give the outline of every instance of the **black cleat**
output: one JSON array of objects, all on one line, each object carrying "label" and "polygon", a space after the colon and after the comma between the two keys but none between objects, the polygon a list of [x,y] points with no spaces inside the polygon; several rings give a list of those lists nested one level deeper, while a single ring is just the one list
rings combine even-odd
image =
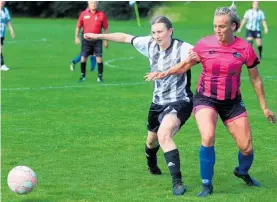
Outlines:
[{"label": "black cleat", "polygon": [[150,173],[150,174],[155,175],[161,175],[162,173],[159,167],[152,167],[154,168],[148,167],[148,169]]},{"label": "black cleat", "polygon": [[183,183],[177,183],[173,186],[172,193],[173,191],[173,195],[178,195],[176,196],[183,195],[185,193],[187,188],[186,187]]},{"label": "black cleat", "polygon": [[239,172],[239,168],[237,167],[236,167],[233,172],[236,177],[240,178],[249,186],[254,186],[261,187],[261,184],[257,181],[255,179],[251,178],[249,174],[245,175],[241,175]]},{"label": "black cleat", "polygon": [[213,186],[211,185],[202,185],[203,187],[202,191],[197,194],[198,197],[205,197],[210,196],[213,192]]},{"label": "black cleat", "polygon": [[83,76],[82,75],[78,81],[79,82],[83,82],[87,79]]}]

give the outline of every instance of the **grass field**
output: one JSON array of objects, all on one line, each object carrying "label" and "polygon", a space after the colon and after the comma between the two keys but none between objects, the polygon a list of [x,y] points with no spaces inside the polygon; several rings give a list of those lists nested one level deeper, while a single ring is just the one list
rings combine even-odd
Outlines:
[{"label": "grass field", "polygon": [[[137,201],[150,202],[173,201],[204,201],[195,197],[201,188],[199,173],[198,153],[200,138],[194,119],[190,119],[175,138],[181,157],[181,167],[188,192],[182,197],[173,197],[171,191],[171,178],[164,161],[162,151],[159,152],[159,163],[164,175],[158,177],[150,176],[147,171],[144,153],[144,145],[146,134],[146,119],[152,96],[152,83],[144,82],[143,77],[149,67],[148,60],[137,52],[131,45],[110,43],[108,49],[104,51],[105,68],[104,83],[99,85],[96,81],[96,73],[88,72],[85,83],[76,83],[79,76],[79,65],[76,72],[70,72],[68,63],[79,51],[79,47],[74,44],[74,33],[76,20],[67,19],[59,20],[37,19],[23,19],[12,19],[17,38],[13,40],[7,35],[4,52],[6,64],[11,70],[7,72],[1,72],[2,93],[1,94],[2,106],[1,157],[1,197],[3,202],[83,202],[106,201],[121,202]],[[250,173],[262,183],[262,188],[249,188],[231,174],[237,162],[237,148],[232,138],[227,132],[220,121],[216,131],[216,160],[214,182],[214,194],[206,201],[247,201],[256,202],[265,201],[269,202],[277,200],[277,126],[268,124],[264,117],[251,85],[247,77],[247,71],[244,67],[241,88],[251,123],[255,150],[255,160]],[[181,2],[169,3],[165,14],[180,13],[179,22],[174,23],[175,37],[193,44],[202,37],[213,33],[212,18],[214,7],[227,4],[218,2],[209,3],[195,2],[188,4]],[[270,33],[264,37],[264,59],[259,67],[264,83],[268,104],[277,114],[277,30],[276,13],[273,8],[277,8],[277,2],[268,2],[261,5],[267,16]],[[38,185],[29,195],[19,196],[9,191],[6,181],[9,170],[17,165],[27,165],[34,169],[38,177]],[[135,21],[110,21],[110,32],[125,32],[135,35],[147,35],[149,31],[148,20],[144,19],[142,28],[136,27]],[[192,89],[195,90],[201,68],[197,65],[192,71]],[[246,2],[238,2],[238,9],[241,16],[250,3]],[[244,32],[238,35],[244,37]]]}]

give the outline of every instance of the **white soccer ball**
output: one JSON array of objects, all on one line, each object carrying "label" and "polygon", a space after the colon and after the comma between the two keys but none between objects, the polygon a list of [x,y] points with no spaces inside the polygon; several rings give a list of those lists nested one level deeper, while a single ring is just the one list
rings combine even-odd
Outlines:
[{"label": "white soccer ball", "polygon": [[26,194],[32,191],[32,189],[36,186],[37,180],[37,179],[36,175],[32,169],[26,166],[18,166],[16,167],[15,167],[9,172],[7,180],[8,185],[11,191],[12,191],[18,194]]}]

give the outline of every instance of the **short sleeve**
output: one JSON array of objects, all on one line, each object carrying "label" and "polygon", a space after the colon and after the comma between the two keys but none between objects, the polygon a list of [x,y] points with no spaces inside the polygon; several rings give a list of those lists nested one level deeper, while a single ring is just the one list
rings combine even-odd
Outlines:
[{"label": "short sleeve", "polygon": [[11,19],[10,14],[8,9],[6,8],[5,7],[6,20],[8,23]]},{"label": "short sleeve", "polygon": [[249,11],[250,10],[246,11],[243,18],[248,19],[249,19]]},{"label": "short sleeve", "polygon": [[148,48],[149,50],[149,44],[152,38],[151,36],[139,37],[138,38],[137,36],[132,38],[131,43],[134,47],[135,48],[142,54],[147,57],[149,57],[149,53]]},{"label": "short sleeve", "polygon": [[107,17],[103,12],[103,27],[104,29],[108,29],[108,22]]},{"label": "short sleeve", "polygon": [[183,43],[181,46],[181,61],[185,60],[188,56],[188,53],[190,49],[193,49],[193,46],[191,44],[184,42]]},{"label": "short sleeve", "polygon": [[265,15],[263,11],[261,11],[261,19],[264,20],[265,20]]},{"label": "short sleeve", "polygon": [[77,22],[77,26],[78,28],[82,28],[83,26],[83,12],[82,12],[79,17]]},{"label": "short sleeve", "polygon": [[246,50],[246,59],[245,64],[247,67],[248,68],[253,68],[257,66],[260,62],[260,61],[257,56],[252,46],[249,44]]}]

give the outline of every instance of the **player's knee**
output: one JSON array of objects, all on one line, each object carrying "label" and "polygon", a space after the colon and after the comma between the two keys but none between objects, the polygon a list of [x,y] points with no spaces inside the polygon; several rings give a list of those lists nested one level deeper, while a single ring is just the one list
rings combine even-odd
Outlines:
[{"label": "player's knee", "polygon": [[171,141],[172,141],[172,135],[169,133],[162,131],[161,130],[158,134],[158,138],[159,144],[164,145]]},{"label": "player's knee", "polygon": [[97,64],[98,63],[103,63],[103,61],[101,57],[96,57]]},{"label": "player's knee", "polygon": [[252,154],[253,150],[253,149],[252,145],[251,140],[248,140],[246,143],[241,146],[240,145],[240,149],[239,147],[241,153],[244,155],[248,155]]},{"label": "player's knee", "polygon": [[202,133],[202,145],[207,147],[215,145],[214,144],[215,138],[214,134],[205,134],[203,135]]}]

